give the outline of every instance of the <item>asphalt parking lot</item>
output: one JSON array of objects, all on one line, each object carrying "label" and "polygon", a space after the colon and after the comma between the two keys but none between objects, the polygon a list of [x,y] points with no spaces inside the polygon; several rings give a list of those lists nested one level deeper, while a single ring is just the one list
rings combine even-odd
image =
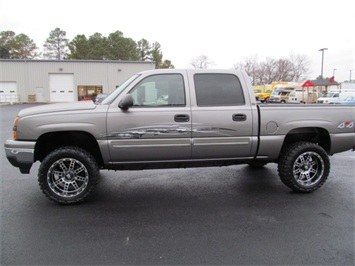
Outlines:
[{"label": "asphalt parking lot", "polygon": [[0,105],[1,135],[1,222],[1,265],[171,265],[355,265],[355,236],[354,232],[355,202],[355,152],[347,152],[330,157],[332,165],[329,179],[322,188],[311,194],[292,193],[279,179],[275,163],[258,170],[254,170],[245,165],[216,168],[133,171],[101,171],[102,180],[93,197],[87,203],[71,206],[62,206],[48,200],[39,189],[37,178],[38,162],[33,166],[29,175],[23,175],[6,161],[3,147],[4,141],[11,136],[12,123],[18,111],[31,105]]}]

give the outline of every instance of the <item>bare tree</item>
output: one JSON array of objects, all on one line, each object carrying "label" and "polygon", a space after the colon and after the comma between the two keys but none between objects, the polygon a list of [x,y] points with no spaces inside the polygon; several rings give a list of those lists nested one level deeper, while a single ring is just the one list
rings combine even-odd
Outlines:
[{"label": "bare tree", "polygon": [[289,59],[292,65],[292,70],[293,74],[292,81],[298,81],[302,78],[305,79],[309,71],[310,59],[304,54],[298,54],[292,53],[289,55]]},{"label": "bare tree", "polygon": [[279,59],[275,61],[275,80],[278,81],[292,81],[293,75],[292,71],[293,67],[290,61],[286,59]]},{"label": "bare tree", "polygon": [[253,85],[258,85],[269,84],[275,81],[298,81],[302,78],[304,78],[308,71],[308,66],[310,63],[308,57],[304,55],[297,55],[292,53],[289,58],[285,58],[275,59],[268,56],[263,62],[259,63],[256,56],[251,56],[246,58],[241,62],[233,66],[237,69],[244,69],[251,78]]},{"label": "bare tree", "polygon": [[258,76],[257,73],[258,72],[260,67],[258,61],[257,55],[253,55],[255,56],[250,56],[245,58],[243,62],[239,62],[239,63],[234,65],[235,69],[244,70],[245,70],[251,79],[253,85],[257,83]]},{"label": "bare tree", "polygon": [[196,59],[191,60],[190,65],[195,68],[198,69],[206,69],[210,66],[214,65],[213,59],[212,61],[207,55],[201,55],[195,58]]},{"label": "bare tree", "polygon": [[256,72],[256,83],[255,85],[269,84],[273,81],[279,80],[278,79],[278,68],[277,61],[271,57],[267,57],[265,61],[260,63],[259,66],[258,70]]}]

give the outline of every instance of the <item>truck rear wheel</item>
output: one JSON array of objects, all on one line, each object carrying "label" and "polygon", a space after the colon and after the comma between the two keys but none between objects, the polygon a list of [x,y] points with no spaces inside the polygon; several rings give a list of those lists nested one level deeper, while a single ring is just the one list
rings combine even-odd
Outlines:
[{"label": "truck rear wheel", "polygon": [[40,187],[44,194],[50,199],[62,204],[72,204],[81,202],[88,198],[92,193],[97,185],[99,180],[99,168],[97,163],[93,156],[85,150],[75,147],[65,147],[55,150],[45,157],[39,168],[38,175],[38,179]]},{"label": "truck rear wheel", "polygon": [[278,170],[281,181],[295,192],[311,192],[321,187],[327,180],[330,170],[330,163],[328,155],[322,147],[314,143],[302,141],[288,146],[281,153],[278,164]]}]

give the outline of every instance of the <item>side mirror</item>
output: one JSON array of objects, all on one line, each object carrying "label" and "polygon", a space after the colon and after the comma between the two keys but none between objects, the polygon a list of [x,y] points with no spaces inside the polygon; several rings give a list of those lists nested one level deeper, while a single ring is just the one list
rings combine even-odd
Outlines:
[{"label": "side mirror", "polygon": [[133,96],[131,94],[127,94],[120,102],[118,106],[120,108],[124,110],[127,110],[128,108],[133,106],[134,102]]}]

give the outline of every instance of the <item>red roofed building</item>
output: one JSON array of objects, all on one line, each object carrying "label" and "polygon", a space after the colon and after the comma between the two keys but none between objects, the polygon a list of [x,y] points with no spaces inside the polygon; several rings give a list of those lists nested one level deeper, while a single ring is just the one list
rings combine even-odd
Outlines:
[{"label": "red roofed building", "polygon": [[308,80],[301,86],[304,87],[315,87],[320,86],[324,87],[333,86],[338,86],[339,84],[334,79],[334,77],[330,77],[332,78],[320,79],[312,80]]},{"label": "red roofed building", "polygon": [[[318,92],[328,92],[328,87],[331,86],[339,86],[339,83],[334,80],[334,77],[330,77],[332,78],[319,79],[313,80],[307,80],[304,84],[303,82],[302,87],[318,87]],[[325,88],[323,91],[322,87],[326,87]]]}]

